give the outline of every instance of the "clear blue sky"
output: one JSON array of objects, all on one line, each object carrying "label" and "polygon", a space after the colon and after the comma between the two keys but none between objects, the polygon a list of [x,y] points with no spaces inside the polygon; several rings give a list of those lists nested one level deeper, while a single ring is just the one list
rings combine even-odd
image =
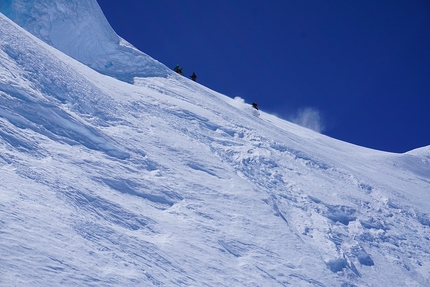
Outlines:
[{"label": "clear blue sky", "polygon": [[276,114],[282,118],[288,119],[302,109],[310,107],[320,112],[326,135],[366,147],[395,152],[403,152],[430,144],[430,0],[398,0],[386,1],[362,0],[358,1],[282,0],[156,0],[97,0],[111,25],[118,34],[142,51],[172,68],[177,64],[182,66],[186,76],[196,73],[198,82],[231,97],[240,96],[248,103],[258,101],[262,110]]}]

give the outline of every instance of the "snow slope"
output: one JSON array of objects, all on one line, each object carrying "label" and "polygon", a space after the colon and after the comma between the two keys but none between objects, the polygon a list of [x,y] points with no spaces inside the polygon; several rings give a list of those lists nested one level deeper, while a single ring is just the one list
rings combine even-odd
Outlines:
[{"label": "snow slope", "polygon": [[162,64],[139,51],[115,33],[108,23],[96,1],[92,0],[33,0],[29,1],[19,0],[2,0],[0,4],[0,11],[15,22],[37,37],[68,55],[104,74],[112,76],[125,81],[132,82],[134,77],[155,76],[166,77],[169,73],[169,69]]},{"label": "snow slope", "polygon": [[[428,146],[402,155],[372,150],[335,140],[264,113],[256,118],[251,107],[240,99],[232,99],[170,72],[153,77],[160,67],[155,60],[143,56],[140,63],[126,61],[128,51],[116,50],[117,55],[130,70],[121,70],[123,81],[101,74],[87,66],[49,45],[60,46],[52,41],[40,40],[0,14],[0,255],[0,286],[363,286],[430,286],[430,153]],[[94,1],[71,1],[64,11],[65,22],[73,22],[81,16],[80,5],[97,6]],[[101,23],[98,33],[109,34],[111,29],[99,13],[88,22]],[[74,38],[92,47],[94,38],[75,29]],[[8,15],[16,15],[24,1],[7,1]],[[39,0],[34,6],[42,5],[34,20],[51,11],[45,0]],[[99,57],[88,47],[89,61],[94,63]],[[136,77],[133,64],[149,72]],[[42,39],[29,28],[32,24],[22,25]]]}]

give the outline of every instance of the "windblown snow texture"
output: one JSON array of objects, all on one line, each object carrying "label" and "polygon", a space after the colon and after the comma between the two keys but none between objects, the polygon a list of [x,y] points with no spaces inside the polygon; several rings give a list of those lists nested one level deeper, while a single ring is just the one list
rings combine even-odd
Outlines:
[{"label": "windblown snow texture", "polygon": [[166,77],[169,73],[168,68],[135,48],[116,34],[108,23],[96,1],[92,0],[34,0],[30,1],[18,0],[2,0],[0,11],[15,22],[40,39],[77,60],[102,73],[131,83],[134,77],[142,77],[153,76]]},{"label": "windblown snow texture", "polygon": [[[0,252],[0,286],[338,286],[430,286],[430,148],[424,147],[401,155],[368,149],[332,139],[260,111],[257,118],[251,106],[239,98],[229,98],[169,71],[161,64],[129,46],[123,46],[108,24],[95,1],[1,1],[0,10],[22,27],[0,14]],[[106,48],[102,50],[96,41],[102,39]],[[91,31],[83,27],[89,24],[97,28]],[[103,68],[109,58],[113,65]]]}]

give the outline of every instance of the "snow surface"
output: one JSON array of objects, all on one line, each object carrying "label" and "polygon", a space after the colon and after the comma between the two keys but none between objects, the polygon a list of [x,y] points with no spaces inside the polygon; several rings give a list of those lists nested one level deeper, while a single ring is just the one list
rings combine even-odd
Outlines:
[{"label": "snow surface", "polygon": [[68,55],[104,74],[112,76],[125,81],[132,82],[134,77],[156,76],[165,77],[171,72],[167,67],[138,50],[115,33],[109,24],[96,1],[91,0],[0,0],[0,11],[15,22],[39,38]]},{"label": "snow surface", "polygon": [[[0,255],[0,286],[340,286],[430,286],[430,159],[429,146],[403,154],[388,153],[364,148],[330,138],[260,111],[257,117],[251,106],[239,98],[232,99],[168,71],[158,74],[165,67],[140,52],[135,52],[139,61],[129,60],[130,50],[109,48],[125,68],[102,74],[96,63],[105,51],[98,50],[95,40],[103,38],[114,47],[118,42],[95,1],[40,1],[3,1],[0,10],[26,29],[21,28],[0,13]],[[54,11],[61,11],[63,24],[45,32],[46,26],[36,29],[36,23],[53,23]],[[70,23],[78,24],[82,16],[90,27],[99,27],[92,32],[79,29],[70,30]],[[65,34],[83,45],[70,46]],[[31,18],[22,18],[22,11],[32,11]]]}]

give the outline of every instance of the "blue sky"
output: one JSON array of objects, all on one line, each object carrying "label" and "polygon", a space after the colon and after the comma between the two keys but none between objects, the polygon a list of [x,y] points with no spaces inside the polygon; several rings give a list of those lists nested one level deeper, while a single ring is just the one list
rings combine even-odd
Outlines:
[{"label": "blue sky", "polygon": [[298,118],[302,111],[311,111],[310,116],[319,117],[318,124],[323,127],[322,133],[335,138],[363,146],[393,152],[403,152],[430,144],[430,4],[427,0],[389,1],[310,1],[210,0],[157,1],[127,0],[120,1],[97,0],[111,25],[119,35],[147,54],[172,68],[177,64],[182,66],[186,76],[197,73],[197,82],[231,97],[239,96],[249,103],[258,101],[261,109],[287,119]]}]

